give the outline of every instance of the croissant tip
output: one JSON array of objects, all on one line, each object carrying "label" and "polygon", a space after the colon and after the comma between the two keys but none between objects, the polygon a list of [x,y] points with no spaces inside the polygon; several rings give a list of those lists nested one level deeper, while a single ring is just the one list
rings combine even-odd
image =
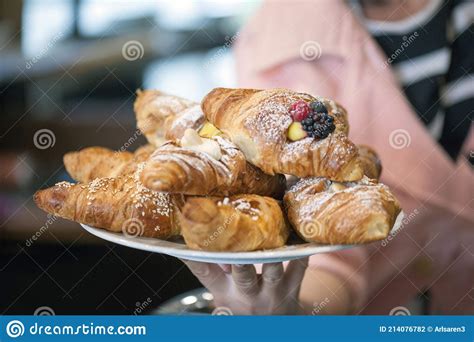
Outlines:
[{"label": "croissant tip", "polygon": [[47,196],[46,196],[49,189],[43,189],[36,191],[34,195],[33,196],[33,200],[37,206],[41,209],[46,212],[51,213],[51,210],[49,210],[50,205],[49,204],[50,201],[48,200]]},{"label": "croissant tip", "polygon": [[176,185],[171,182],[164,180],[166,179],[155,177],[157,176],[149,175],[145,172],[142,172],[141,181],[144,186],[154,191],[165,192],[171,192],[173,185]]},{"label": "croissant tip", "polygon": [[170,183],[168,182],[164,182],[163,180],[157,179],[155,180],[149,181],[148,184],[150,184],[150,187],[157,190],[154,191],[159,191],[168,192],[169,189],[170,191]]},{"label": "croissant tip", "polygon": [[[198,223],[208,223],[215,219],[218,214],[218,210],[216,206],[215,202],[210,199],[206,198],[189,198],[186,202],[182,209],[182,213],[183,217],[191,221]],[[199,210],[196,209],[199,208]]]},{"label": "croissant tip", "polygon": [[44,190],[39,190],[35,192],[33,196],[33,201],[37,204],[35,205],[40,206],[40,200],[41,192]]},{"label": "croissant tip", "polygon": [[66,152],[68,153],[64,154],[63,159],[64,164],[66,164],[66,165],[71,162],[78,156],[78,152]]},{"label": "croissant tip", "polygon": [[37,206],[41,209],[49,213],[54,214],[58,213],[63,207],[66,203],[66,199],[68,196],[68,192],[65,188],[58,186],[54,186],[46,189],[39,190],[33,195],[33,199]]}]

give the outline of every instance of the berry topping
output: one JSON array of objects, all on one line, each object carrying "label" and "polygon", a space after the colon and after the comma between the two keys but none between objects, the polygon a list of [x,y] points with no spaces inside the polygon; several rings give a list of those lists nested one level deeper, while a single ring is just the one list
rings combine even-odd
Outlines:
[{"label": "berry topping", "polygon": [[326,113],[315,113],[310,116],[301,122],[302,127],[308,134],[308,136],[320,139],[324,139],[331,133],[335,130],[334,119]]},{"label": "berry topping", "polygon": [[301,123],[299,122],[293,122],[289,127],[287,135],[288,137],[291,141],[295,141],[300,140],[308,136],[308,134],[303,128]]},{"label": "berry topping", "polygon": [[322,102],[318,101],[314,101],[310,103],[310,107],[313,112],[318,113],[328,113],[328,111],[324,104]]},{"label": "berry topping", "polygon": [[291,105],[290,109],[290,113],[294,121],[296,121],[300,122],[308,117],[311,113],[311,109],[307,102],[303,100],[299,100]]}]

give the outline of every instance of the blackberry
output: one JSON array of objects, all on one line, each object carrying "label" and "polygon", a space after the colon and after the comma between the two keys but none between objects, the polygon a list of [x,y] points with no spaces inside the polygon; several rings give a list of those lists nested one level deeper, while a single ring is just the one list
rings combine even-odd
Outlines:
[{"label": "blackberry", "polygon": [[334,119],[326,113],[314,113],[304,120],[302,122],[302,126],[304,130],[308,133],[308,136],[316,138],[323,139],[327,137],[331,133],[335,130]]},{"label": "blackberry", "polygon": [[324,104],[322,102],[318,101],[314,101],[310,103],[310,107],[313,112],[316,113],[328,113],[328,111]]}]

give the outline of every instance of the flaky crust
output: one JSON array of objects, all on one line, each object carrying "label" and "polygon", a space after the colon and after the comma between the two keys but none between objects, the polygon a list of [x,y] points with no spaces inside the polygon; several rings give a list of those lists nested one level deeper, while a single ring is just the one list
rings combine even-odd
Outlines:
[{"label": "flaky crust", "polygon": [[179,227],[176,217],[179,208],[184,202],[183,196],[153,192],[141,185],[136,174],[114,178],[98,178],[86,184],[74,184],[66,182],[61,182],[50,188],[37,191],[34,196],[34,200],[38,207],[51,214],[70,220],[114,232],[121,232],[129,236],[141,236],[166,239],[179,234]]},{"label": "flaky crust", "polygon": [[380,177],[382,171],[382,167],[381,162],[377,154],[371,147],[364,145],[358,145],[359,157],[360,162],[365,175],[369,178],[377,181]]},{"label": "flaky crust", "polygon": [[269,176],[246,161],[244,154],[232,143],[223,137],[216,136],[212,139],[217,142],[220,148],[222,157],[218,160],[206,153],[193,150],[189,148],[180,147],[178,143],[169,141],[157,149],[149,159],[143,171],[141,179],[144,185],[153,190],[158,191],[196,195],[204,195],[225,196],[235,194],[249,193],[270,196],[277,198],[282,198],[285,188],[285,177],[281,175]]},{"label": "flaky crust", "polygon": [[188,198],[179,216],[182,229],[182,234],[188,247],[193,249],[213,251],[228,251],[238,252],[277,248],[284,245],[289,235],[289,228],[278,202],[272,198],[255,195],[241,195],[223,199],[213,198]]},{"label": "flaky crust", "polygon": [[399,203],[387,186],[365,177],[357,182],[337,183],[324,178],[310,178],[301,180],[286,193],[284,201],[289,221],[298,233],[305,241],[312,242],[334,244],[356,244],[365,243],[386,238],[391,230],[400,211]]},{"label": "flaky crust", "polygon": [[134,105],[134,110],[136,114],[137,126],[147,139],[149,143],[157,147],[164,143],[167,140],[173,140],[181,138],[184,132],[188,128],[198,129],[204,123],[205,119],[199,104],[190,100],[176,96],[167,94],[157,90],[139,90]]},{"label": "flaky crust", "polygon": [[[281,173],[293,175],[299,177],[322,176],[339,181],[353,181],[362,178],[363,174],[358,157],[357,147],[347,138],[348,128],[346,112],[343,107],[333,101],[319,97],[315,98],[307,94],[294,92],[286,89],[276,89],[268,90],[216,88],[204,98],[201,105],[206,118],[229,137],[244,153],[249,161],[269,174]],[[290,105],[298,100],[312,101],[316,99],[322,101],[328,109],[329,115],[333,116],[336,130],[325,139],[306,138],[293,142],[287,139],[287,131],[292,121],[289,111]]]},{"label": "flaky crust", "polygon": [[73,179],[80,182],[89,182],[96,178],[113,177],[130,174],[136,170],[138,164],[148,159],[151,154],[156,148],[151,145],[145,145],[140,147],[133,153],[126,151],[115,151],[102,147],[91,147],[85,148],[79,151],[71,152],[65,154],[63,160],[66,170]]}]

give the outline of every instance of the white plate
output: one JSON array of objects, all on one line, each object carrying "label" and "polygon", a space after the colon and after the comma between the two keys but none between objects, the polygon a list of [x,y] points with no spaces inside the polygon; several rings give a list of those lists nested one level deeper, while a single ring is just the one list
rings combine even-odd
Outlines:
[{"label": "white plate", "polygon": [[[212,263],[229,264],[258,264],[285,261],[302,258],[315,254],[332,252],[354,247],[353,245],[325,245],[313,243],[305,243],[293,244],[290,240],[289,245],[279,248],[270,250],[247,252],[213,252],[193,250],[188,248],[183,241],[169,241],[150,238],[126,236],[122,234],[109,232],[102,229],[95,228],[81,224],[87,231],[96,236],[105,240],[125,246],[151,252],[164,254],[183,259]],[[403,215],[400,213],[391,234],[400,228]]]}]

